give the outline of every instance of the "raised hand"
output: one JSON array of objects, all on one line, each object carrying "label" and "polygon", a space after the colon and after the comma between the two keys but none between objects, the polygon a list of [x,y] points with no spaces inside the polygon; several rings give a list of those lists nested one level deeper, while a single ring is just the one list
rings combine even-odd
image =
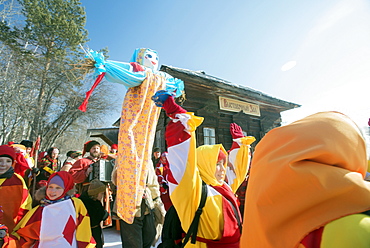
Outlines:
[{"label": "raised hand", "polygon": [[244,135],[242,131],[242,128],[240,126],[235,123],[231,123],[230,126],[230,132],[232,136],[233,139],[235,139],[244,137]]},{"label": "raised hand", "polygon": [[163,90],[159,90],[161,91],[157,91],[153,97],[152,95],[152,99],[157,107],[162,107],[169,116],[173,114],[182,113],[186,113],[186,110],[185,110],[175,102],[174,97],[174,93]]},{"label": "raised hand", "polygon": [[165,90],[159,90],[161,91],[157,91],[154,96],[153,94],[152,99],[157,107],[163,107],[164,102],[166,101],[169,96],[174,96],[174,94],[169,92]]}]

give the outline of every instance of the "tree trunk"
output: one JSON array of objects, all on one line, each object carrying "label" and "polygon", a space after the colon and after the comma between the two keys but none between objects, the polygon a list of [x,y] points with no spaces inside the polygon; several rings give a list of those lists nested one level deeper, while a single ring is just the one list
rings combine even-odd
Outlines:
[{"label": "tree trunk", "polygon": [[36,140],[36,139],[40,134],[41,136],[40,123],[42,118],[43,108],[43,103],[45,92],[45,88],[47,80],[47,74],[49,71],[51,61],[48,57],[42,77],[40,88],[36,104],[36,109],[35,114],[32,125],[31,134],[31,140]]}]

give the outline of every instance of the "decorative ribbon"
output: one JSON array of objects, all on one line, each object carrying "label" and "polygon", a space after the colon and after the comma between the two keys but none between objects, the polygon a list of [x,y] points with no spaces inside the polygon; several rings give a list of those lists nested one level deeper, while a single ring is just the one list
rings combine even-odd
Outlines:
[{"label": "decorative ribbon", "polygon": [[95,81],[93,85],[89,91],[87,93],[86,91],[86,96],[84,101],[83,102],[83,103],[77,108],[83,112],[85,112],[87,107],[88,101],[92,93],[99,83],[100,83],[104,76],[105,76],[106,72],[104,72],[98,76]]}]

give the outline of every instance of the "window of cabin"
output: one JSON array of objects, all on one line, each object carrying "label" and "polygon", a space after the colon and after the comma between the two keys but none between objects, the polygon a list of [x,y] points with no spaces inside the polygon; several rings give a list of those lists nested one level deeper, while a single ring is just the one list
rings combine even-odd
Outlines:
[{"label": "window of cabin", "polygon": [[205,127],[204,129],[203,127],[204,141],[204,145],[212,145],[216,144],[215,131],[215,129],[213,128]]}]

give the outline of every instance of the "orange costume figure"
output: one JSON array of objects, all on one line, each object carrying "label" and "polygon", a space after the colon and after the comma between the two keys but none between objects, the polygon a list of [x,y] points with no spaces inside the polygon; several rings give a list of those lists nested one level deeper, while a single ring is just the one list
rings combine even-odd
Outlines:
[{"label": "orange costume figure", "polygon": [[4,239],[5,243],[3,247],[11,248],[16,247],[17,240],[9,236],[13,230],[18,221],[25,215],[27,211],[31,209],[31,205],[32,201],[25,183],[21,176],[14,172],[14,167],[16,160],[16,154],[13,148],[3,144],[0,148],[0,226],[4,226],[0,229],[7,230],[8,234]]},{"label": "orange costume figure", "polygon": [[342,248],[347,247],[370,248],[370,216],[366,211],[370,209],[370,183],[364,180],[367,168],[367,159],[365,142],[359,129],[353,121],[343,114],[335,112],[321,112],[302,119],[285,126],[276,128],[267,133],[256,147],[252,163],[245,204],[243,230],[240,247],[257,248]]}]

